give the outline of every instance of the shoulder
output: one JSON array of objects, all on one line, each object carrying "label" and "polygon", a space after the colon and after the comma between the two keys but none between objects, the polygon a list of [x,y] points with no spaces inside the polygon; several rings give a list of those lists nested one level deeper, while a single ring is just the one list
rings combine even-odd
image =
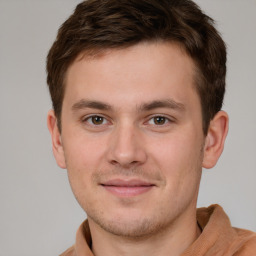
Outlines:
[{"label": "shoulder", "polygon": [[71,247],[61,254],[58,256],[76,256],[75,249],[75,247],[73,246]]}]

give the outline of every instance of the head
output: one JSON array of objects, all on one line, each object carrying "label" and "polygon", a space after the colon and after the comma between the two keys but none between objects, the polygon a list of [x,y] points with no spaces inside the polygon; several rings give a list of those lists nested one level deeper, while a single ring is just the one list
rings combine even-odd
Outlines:
[{"label": "head", "polygon": [[174,42],[178,44],[183,48],[187,55],[193,59],[196,68],[195,81],[195,88],[200,98],[203,122],[203,130],[206,135],[210,121],[221,108],[225,91],[226,59],[226,49],[225,44],[217,31],[213,25],[213,20],[202,12],[198,6],[193,2],[189,0],[178,1],[176,0],[165,0],[161,1],[153,0],[148,1],[124,0],[119,1],[113,0],[106,1],[102,0],[89,0],[83,2],[76,7],[75,11],[65,23],[60,28],[56,40],[50,50],[47,59],[47,69],[48,75],[47,80],[52,100],[53,108],[58,121],[59,128],[61,131],[61,119],[62,105],[65,92],[65,81],[67,70],[80,53],[84,53],[85,55],[92,56],[111,49],[123,49],[144,42]]},{"label": "head", "polygon": [[48,81],[54,109],[48,116],[48,126],[52,135],[53,151],[58,165],[63,168],[67,168],[71,187],[78,201],[87,214],[91,225],[117,235],[133,237],[149,235],[169,227],[178,227],[177,222],[186,229],[195,218],[195,211],[202,167],[210,168],[214,166],[222,151],[227,129],[227,115],[220,111],[225,88],[225,64],[226,58],[225,45],[213,25],[213,21],[207,16],[191,1],[157,0],[89,0],[78,5],[73,15],[63,24],[49,53],[47,61]]}]

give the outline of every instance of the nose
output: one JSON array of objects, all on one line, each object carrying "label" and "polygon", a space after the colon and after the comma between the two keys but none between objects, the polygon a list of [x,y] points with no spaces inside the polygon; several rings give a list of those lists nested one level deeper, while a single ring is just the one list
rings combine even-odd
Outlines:
[{"label": "nose", "polygon": [[135,127],[132,125],[123,125],[116,128],[113,132],[110,140],[110,144],[108,152],[108,161],[113,165],[118,165],[123,168],[129,168],[141,165],[146,162],[147,156],[145,148],[145,145],[142,140],[142,137],[137,127]]}]

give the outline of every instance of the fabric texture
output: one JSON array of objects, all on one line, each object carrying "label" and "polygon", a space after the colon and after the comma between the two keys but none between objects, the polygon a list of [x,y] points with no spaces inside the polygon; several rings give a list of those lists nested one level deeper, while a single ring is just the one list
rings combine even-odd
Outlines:
[{"label": "fabric texture", "polygon": [[[256,233],[243,229],[233,228],[228,217],[219,205],[212,205],[207,208],[201,208],[197,209],[197,219],[198,223],[202,229],[202,233],[198,238],[181,256],[256,256]],[[87,220],[82,223],[77,232],[75,245],[70,248],[59,256],[94,256],[90,249],[91,245],[91,236]]]}]

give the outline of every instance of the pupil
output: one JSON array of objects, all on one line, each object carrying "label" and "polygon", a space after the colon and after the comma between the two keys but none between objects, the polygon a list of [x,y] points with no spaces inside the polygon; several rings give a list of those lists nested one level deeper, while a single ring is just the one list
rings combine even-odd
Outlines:
[{"label": "pupil", "polygon": [[164,124],[165,122],[165,117],[155,117],[154,120],[155,124],[160,125],[160,124]]},{"label": "pupil", "polygon": [[99,116],[96,116],[92,118],[92,122],[97,125],[102,124],[103,120],[103,118]]}]

